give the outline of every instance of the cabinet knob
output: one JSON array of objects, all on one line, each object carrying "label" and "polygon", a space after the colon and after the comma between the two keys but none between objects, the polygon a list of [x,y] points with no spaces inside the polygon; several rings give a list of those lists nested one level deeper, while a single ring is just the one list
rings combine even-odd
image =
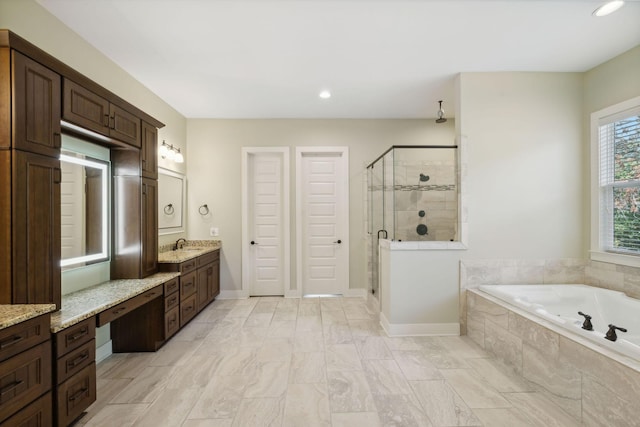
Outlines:
[{"label": "cabinet knob", "polygon": [[340,239],[336,240],[338,241],[332,242],[334,243],[341,244],[342,243]]},{"label": "cabinet knob", "polygon": [[252,240],[250,243],[252,245],[257,245],[258,243]]}]

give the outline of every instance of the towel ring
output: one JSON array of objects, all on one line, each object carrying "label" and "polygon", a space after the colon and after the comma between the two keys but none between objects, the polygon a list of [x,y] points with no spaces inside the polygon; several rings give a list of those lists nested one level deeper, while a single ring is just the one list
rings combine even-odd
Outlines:
[{"label": "towel ring", "polygon": [[164,207],[164,213],[167,215],[172,215],[174,212],[174,208],[172,204],[169,204]]},{"label": "towel ring", "polygon": [[209,214],[210,213],[210,209],[209,209],[207,204],[204,204],[199,207],[199,211],[200,215],[204,216]]}]

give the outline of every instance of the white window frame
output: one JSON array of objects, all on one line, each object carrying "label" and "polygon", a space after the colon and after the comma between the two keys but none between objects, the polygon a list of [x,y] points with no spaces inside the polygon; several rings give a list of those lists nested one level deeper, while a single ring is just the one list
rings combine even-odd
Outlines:
[{"label": "white window frame", "polygon": [[602,109],[591,114],[591,163],[590,167],[591,189],[591,241],[590,256],[591,260],[612,263],[629,266],[640,267],[640,255],[624,254],[612,252],[607,252],[603,249],[603,245],[601,237],[601,226],[603,219],[601,215],[600,168],[600,154],[599,127],[601,122],[612,116],[621,116],[628,111],[640,108],[640,96]]}]

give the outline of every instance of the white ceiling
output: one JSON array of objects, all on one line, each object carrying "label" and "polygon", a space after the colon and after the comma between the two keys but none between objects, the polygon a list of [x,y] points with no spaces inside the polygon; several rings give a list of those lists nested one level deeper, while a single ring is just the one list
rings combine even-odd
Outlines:
[{"label": "white ceiling", "polygon": [[[187,118],[414,118],[435,117],[438,99],[443,99],[447,116],[452,116],[453,78],[458,72],[517,71],[582,72],[640,44],[640,1],[630,0],[621,10],[605,18],[595,18],[590,13],[604,1],[583,0],[259,0],[38,0],[40,4]],[[329,89],[333,95],[329,100],[320,100],[317,95],[321,89]]]}]

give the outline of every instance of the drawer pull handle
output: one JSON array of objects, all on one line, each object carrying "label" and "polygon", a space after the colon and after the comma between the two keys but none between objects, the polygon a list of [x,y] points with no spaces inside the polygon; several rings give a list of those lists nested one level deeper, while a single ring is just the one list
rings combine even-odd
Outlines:
[{"label": "drawer pull handle", "polygon": [[80,390],[73,395],[68,398],[68,400],[72,402],[81,397],[88,391],[88,388],[85,387]]},{"label": "drawer pull handle", "polygon": [[70,334],[67,338],[68,341],[74,341],[78,339],[87,334],[88,330],[88,328],[84,327],[86,328],[82,328],[78,333],[71,335]]},{"label": "drawer pull handle", "polygon": [[188,311],[192,311],[194,307],[193,306],[190,306],[186,307],[185,311],[190,312]]},{"label": "drawer pull handle", "polygon": [[153,293],[148,294],[147,293],[146,298],[150,298],[156,295],[154,291]]},{"label": "drawer pull handle", "polygon": [[23,383],[23,381],[21,380],[16,380],[18,381],[13,381],[13,382],[4,386],[0,389],[0,395],[3,395],[11,391]]},{"label": "drawer pull handle", "polygon": [[177,299],[175,296],[171,298],[168,303],[169,305],[173,305],[176,301]]},{"label": "drawer pull handle", "polygon": [[25,337],[21,335],[15,335],[10,338],[1,342],[0,343],[0,349],[4,349],[11,346],[16,344],[23,340]]},{"label": "drawer pull handle", "polygon": [[67,368],[72,369],[87,359],[88,359],[89,355],[88,352],[84,352],[84,353],[73,360],[67,362]]},{"label": "drawer pull handle", "polygon": [[123,307],[113,311],[113,314],[118,314],[124,311],[126,311],[127,308],[125,307]]}]

